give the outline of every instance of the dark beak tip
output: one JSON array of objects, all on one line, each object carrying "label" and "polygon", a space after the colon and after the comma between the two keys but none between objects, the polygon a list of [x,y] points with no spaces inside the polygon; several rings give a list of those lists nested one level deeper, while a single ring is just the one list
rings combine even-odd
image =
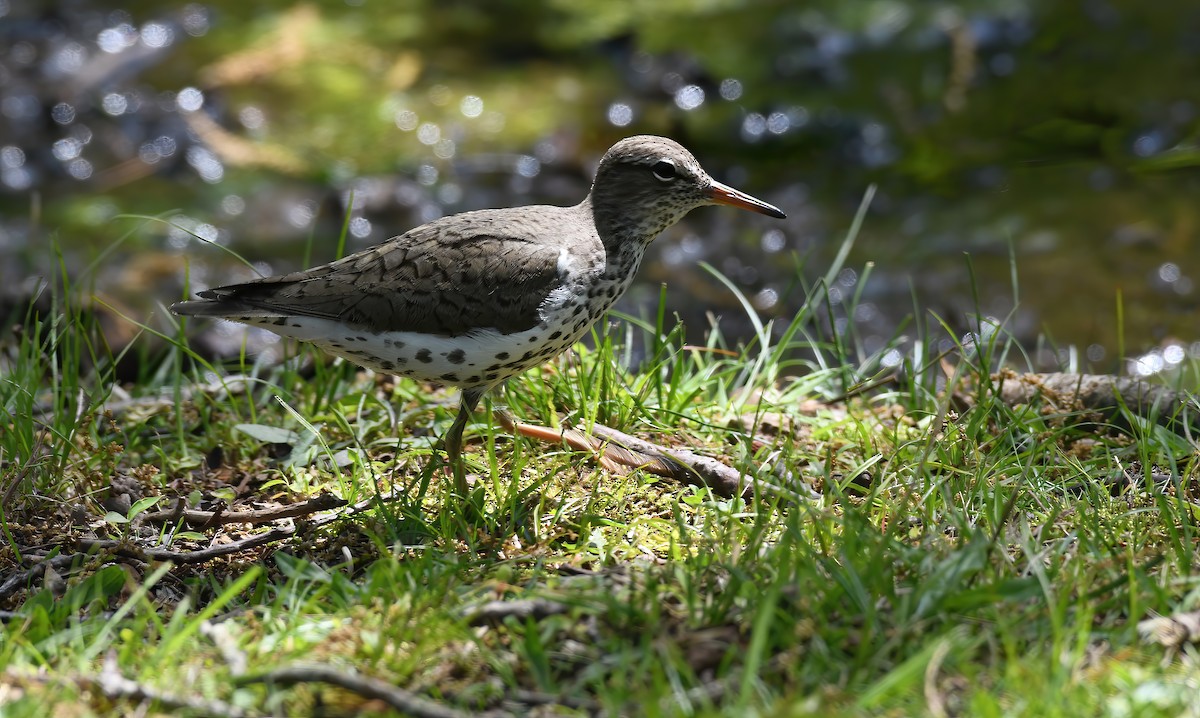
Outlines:
[{"label": "dark beak tip", "polygon": [[709,198],[713,203],[731,206],[779,219],[785,219],[787,215],[773,205],[740,191],[718,182],[714,181],[709,190]]},{"label": "dark beak tip", "polygon": [[787,215],[781,210],[773,205],[759,201],[754,204],[737,204],[731,205],[739,208],[776,219],[786,219]]}]

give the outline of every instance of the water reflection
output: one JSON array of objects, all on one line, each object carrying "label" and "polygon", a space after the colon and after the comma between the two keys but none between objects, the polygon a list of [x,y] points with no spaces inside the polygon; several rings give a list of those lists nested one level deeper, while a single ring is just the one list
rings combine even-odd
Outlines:
[{"label": "water reflection", "polygon": [[[789,209],[788,223],[770,228],[749,218],[699,212],[656,244],[631,304],[657,299],[656,281],[667,281],[688,322],[703,327],[703,310],[723,311],[736,328],[738,303],[694,266],[706,258],[739,282],[760,312],[787,318],[803,299],[794,272],[819,277],[868,182],[881,185],[850,266],[876,265],[870,283],[844,274],[829,289],[837,328],[857,328],[866,346],[882,348],[915,296],[958,329],[976,312],[1008,317],[1008,331],[1029,340],[1048,317],[1057,340],[1084,346],[1087,362],[1115,361],[1113,315],[1098,314],[1120,282],[1137,346],[1167,346],[1166,337],[1186,333],[1194,292],[1189,253],[1196,183],[1183,173],[1157,176],[1132,163],[1171,161],[1185,168],[1200,99],[1179,70],[1199,53],[1196,43],[1161,29],[1186,25],[1190,6],[1094,9],[1085,22],[1061,9],[1018,2],[1004,9],[889,3],[781,10],[753,5],[699,22],[686,13],[643,18],[645,26],[592,36],[594,24],[569,25],[587,11],[562,10],[563,27],[520,28],[518,43],[493,46],[490,33],[469,44],[451,42],[464,27],[438,24],[404,7],[388,8],[386,30],[376,8],[307,7],[285,11],[250,33],[240,5],[221,2],[146,13],[51,1],[40,15],[0,2],[0,194],[11,222],[0,221],[4,245],[38,244],[25,228],[29,191],[45,193],[53,222],[79,222],[94,195],[104,196],[107,215],[184,207],[183,230],[148,230],[141,250],[192,251],[192,233],[288,264],[311,237],[327,248],[348,212],[350,240],[360,247],[451,211],[534,202],[573,203],[583,195],[599,152],[617,135],[648,131],[674,134],[694,148],[714,174]],[[1146,60],[1122,51],[1121,32],[1146,41]],[[769,17],[761,36],[731,22],[756,13]],[[63,237],[97,237],[95,227],[63,224]],[[1077,107],[1059,99],[1059,84],[1084,94]],[[514,49],[572,31],[574,40]],[[570,72],[540,62],[544,57],[570,58]],[[717,30],[730,57],[710,58]],[[1049,61],[1036,38],[1056,41]],[[5,272],[46,271],[11,263]],[[972,253],[971,279],[961,253]]]},{"label": "water reflection", "polygon": [[243,213],[246,207],[245,201],[241,196],[231,194],[222,198],[220,205],[222,212],[229,217],[235,217]]},{"label": "water reflection", "polygon": [[674,102],[676,106],[683,110],[688,111],[693,110],[701,106],[705,100],[705,94],[703,88],[697,85],[692,84],[681,87],[674,94]]},{"label": "water reflection", "polygon": [[1194,343],[1187,349],[1183,344],[1172,342],[1161,348],[1155,349],[1129,360],[1126,367],[1126,372],[1132,375],[1140,377],[1149,377],[1154,375],[1174,371],[1185,359],[1200,359],[1200,343]]},{"label": "water reflection", "polygon": [[364,239],[370,237],[372,233],[372,226],[370,221],[364,217],[353,217],[348,224],[348,230],[351,236],[357,239]]},{"label": "water reflection", "polygon": [[720,96],[727,101],[736,101],[741,97],[743,90],[741,82],[734,78],[727,78],[721,81],[719,89]]},{"label": "water reflection", "polygon": [[438,203],[445,207],[453,207],[461,204],[463,195],[463,191],[460,185],[450,182],[439,185],[435,193],[435,198]]},{"label": "water reflection", "polygon": [[535,157],[527,155],[522,155],[517,158],[515,165],[515,170],[518,175],[522,177],[531,178],[535,177],[541,172],[541,162]]},{"label": "water reflection", "polygon": [[480,97],[473,95],[466,95],[460,102],[460,111],[464,117],[471,118],[477,118],[482,114],[484,107],[483,101]]},{"label": "water reflection", "polygon": [[93,166],[87,159],[81,158],[76,158],[67,163],[67,173],[73,178],[81,181],[89,179],[92,175],[93,171]]},{"label": "water reflection", "polygon": [[224,177],[225,171],[224,165],[216,154],[208,148],[201,145],[191,145],[187,150],[185,155],[188,165],[192,167],[200,178],[206,182],[213,184],[221,182]]},{"label": "water reflection", "polygon": [[294,202],[286,207],[286,217],[288,222],[298,230],[303,230],[309,228],[316,216],[317,210],[317,203],[311,200],[302,200],[304,201]]},{"label": "water reflection", "polygon": [[174,30],[172,26],[164,23],[151,21],[145,24],[140,31],[139,36],[143,44],[151,48],[163,48],[171,45],[174,41]]},{"label": "water reflection", "polygon": [[204,101],[204,95],[202,91],[194,87],[185,87],[176,94],[175,98],[175,102],[178,108],[185,112],[192,112],[197,111],[203,107]]},{"label": "water reflection", "polygon": [[417,131],[417,137],[418,141],[425,145],[434,145],[440,140],[441,134],[440,127],[436,124],[431,122],[427,122],[420,125]]},{"label": "water reflection", "polygon": [[754,142],[761,138],[767,129],[767,120],[765,116],[760,113],[753,112],[746,115],[742,122],[741,129],[741,133],[742,139],[748,142]]},{"label": "water reflection", "polygon": [[767,286],[754,295],[752,302],[756,310],[761,311],[770,311],[778,304],[779,298],[778,290]]},{"label": "water reflection", "polygon": [[52,147],[52,152],[55,157],[61,161],[66,161],[78,157],[82,150],[83,144],[81,141],[75,138],[65,138],[55,141]]},{"label": "water reflection", "polygon": [[396,125],[400,130],[408,132],[417,128],[419,123],[419,118],[416,112],[408,109],[404,109],[396,112],[394,119]]},{"label": "water reflection", "polygon": [[609,123],[616,127],[624,127],[630,125],[634,118],[634,113],[632,107],[628,104],[622,102],[618,102],[610,105],[607,111],[607,119]]},{"label": "water reflection", "polygon": [[242,126],[247,129],[253,131],[266,129],[266,115],[258,106],[249,105],[238,111],[238,119]]}]

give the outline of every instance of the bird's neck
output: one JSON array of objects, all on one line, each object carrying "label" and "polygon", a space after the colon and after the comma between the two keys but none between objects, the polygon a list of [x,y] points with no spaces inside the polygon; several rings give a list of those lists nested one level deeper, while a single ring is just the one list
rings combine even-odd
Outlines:
[{"label": "bird's neck", "polygon": [[633,246],[640,252],[660,233],[679,219],[685,212],[680,212],[678,216],[665,216],[661,209],[648,209],[643,204],[628,201],[617,194],[596,193],[595,188],[577,207],[584,216],[590,216],[599,237],[610,254],[623,253]]},{"label": "bird's neck", "polygon": [[619,292],[613,299],[617,298],[623,292],[629,281],[636,272],[644,256],[646,248],[657,232],[649,235],[641,234],[625,222],[617,221],[606,224],[602,221],[596,222],[598,216],[592,204],[593,199],[591,194],[579,204],[571,208],[583,222],[594,222],[594,229],[604,248],[601,270],[601,280],[621,284]]}]

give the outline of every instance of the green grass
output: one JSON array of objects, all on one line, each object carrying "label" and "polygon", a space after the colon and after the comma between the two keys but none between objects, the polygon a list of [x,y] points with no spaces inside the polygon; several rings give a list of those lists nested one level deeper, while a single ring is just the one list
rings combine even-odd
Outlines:
[{"label": "green grass", "polygon": [[[513,381],[503,401],[526,420],[604,424],[660,442],[688,445],[786,490],[729,500],[639,472],[609,475],[584,456],[507,437],[482,411],[468,431],[468,463],[484,493],[477,512],[450,501],[435,441],[454,417],[454,393],[405,381],[385,381],[302,349],[278,366],[212,364],[191,353],[182,327],[142,352],[140,377],[114,391],[112,360],[91,313],[78,309],[65,279],[57,283],[54,312],[21,318],[22,331],[5,339],[0,367],[0,494],[3,500],[0,583],[58,555],[61,559],[0,600],[0,705],[5,716],[129,715],[145,698],[106,695],[102,678],[115,674],[192,706],[150,701],[150,708],[183,714],[349,715],[383,706],[326,684],[259,680],[280,668],[316,663],[375,678],[468,715],[486,709],[522,714],[545,702],[562,715],[768,715],[1177,716],[1194,709],[1196,668],[1138,640],[1136,623],[1150,615],[1196,608],[1196,450],[1189,440],[1131,416],[1128,429],[998,400],[993,372],[1028,360],[1001,330],[941,358],[931,345],[937,320],[917,314],[910,328],[917,337],[893,379],[855,334],[830,335],[830,309],[818,284],[806,311],[777,329],[754,315],[756,339],[731,347],[713,330],[704,346],[688,346],[665,309]],[[138,546],[192,551],[267,530],[240,525],[207,528],[140,521],[139,513],[172,507],[177,496],[202,509],[224,499],[231,511],[299,502],[323,491],[369,508],[268,546],[194,565],[138,559]],[[543,614],[480,617],[489,602],[523,600],[553,608]],[[75,551],[82,537],[118,540],[100,551]],[[633,337],[646,355],[631,369]],[[1115,487],[1108,479],[1122,471],[1135,480]]]}]

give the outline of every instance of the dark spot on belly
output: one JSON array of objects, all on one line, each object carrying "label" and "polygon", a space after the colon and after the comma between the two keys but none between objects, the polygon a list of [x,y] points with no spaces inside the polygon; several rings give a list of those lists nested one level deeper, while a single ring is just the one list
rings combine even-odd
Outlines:
[{"label": "dark spot on belly", "polygon": [[446,373],[441,375],[440,379],[444,381],[451,382],[458,382],[460,377],[455,373]]},{"label": "dark spot on belly", "polygon": [[562,336],[562,332],[560,331],[556,331],[549,335],[548,339],[551,340],[555,340]]},{"label": "dark spot on belly", "polygon": [[447,359],[453,364],[462,364],[465,359],[465,352],[462,348],[451,351],[447,355]]},{"label": "dark spot on belly", "polygon": [[502,361],[509,358],[509,352],[500,352],[495,355],[495,359]]},{"label": "dark spot on belly", "polygon": [[383,370],[387,371],[391,371],[395,369],[395,363],[391,361],[385,361],[382,361],[380,365]]},{"label": "dark spot on belly", "polygon": [[274,326],[285,326],[287,322],[287,317],[281,317],[273,321]]},{"label": "dark spot on belly", "polygon": [[415,358],[419,361],[423,363],[432,363],[432,356],[431,351],[427,348],[422,348],[416,353]]}]

